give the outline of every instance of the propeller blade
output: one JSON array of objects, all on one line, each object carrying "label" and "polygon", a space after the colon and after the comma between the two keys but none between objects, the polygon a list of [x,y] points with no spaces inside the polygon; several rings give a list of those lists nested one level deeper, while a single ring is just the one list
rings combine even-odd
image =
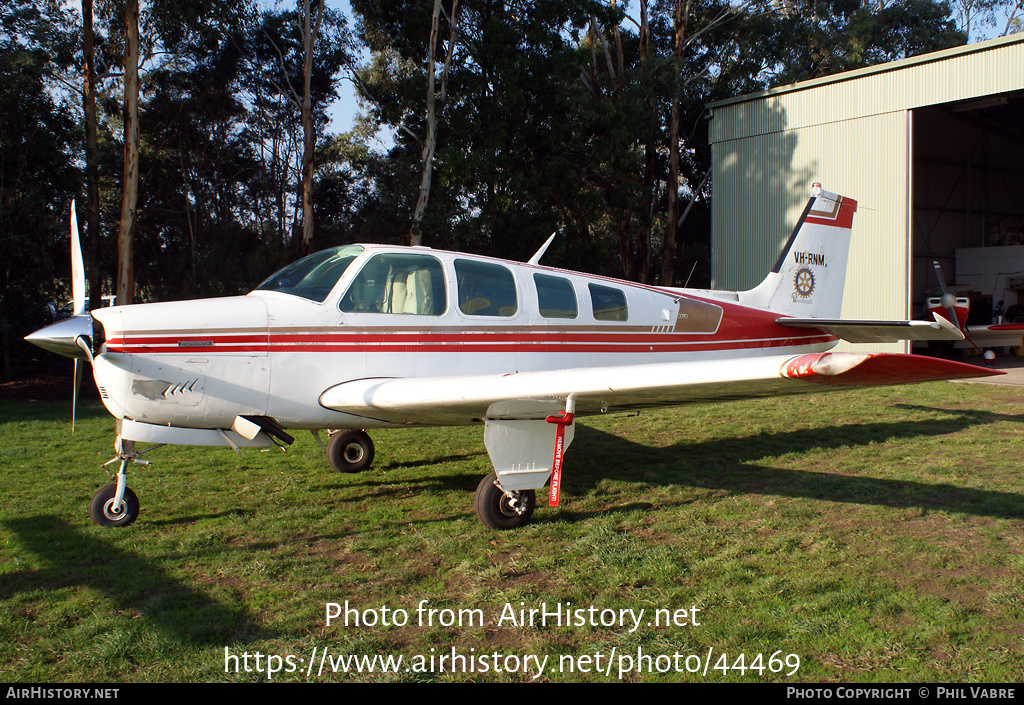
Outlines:
[{"label": "propeller blade", "polygon": [[72,276],[73,316],[77,316],[84,313],[86,304],[85,295],[85,279],[84,264],[81,247],[79,230],[74,199],[71,205],[70,227],[72,264],[71,268]]},{"label": "propeller blade", "polygon": [[955,310],[956,296],[947,292],[941,268],[938,262],[933,260],[933,264],[941,293],[940,305],[947,309],[950,322],[962,330]]},{"label": "propeller blade", "polygon": [[936,276],[941,293],[943,296],[947,293],[946,291],[944,279],[939,263],[933,259],[933,267],[936,273]]},{"label": "propeller blade", "polygon": [[[72,281],[73,312],[71,317],[57,322],[25,336],[25,340],[45,349],[65,356],[92,361],[92,353],[85,339],[91,339],[93,327],[91,315],[86,313],[85,282],[84,264],[76,212],[76,205],[73,199],[70,214],[71,263]],[[76,362],[76,380],[79,367]]]}]

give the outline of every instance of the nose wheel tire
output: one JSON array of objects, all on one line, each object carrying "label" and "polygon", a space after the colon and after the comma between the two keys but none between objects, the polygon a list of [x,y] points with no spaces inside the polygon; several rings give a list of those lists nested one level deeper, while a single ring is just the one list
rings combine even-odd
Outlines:
[{"label": "nose wheel tire", "polygon": [[89,511],[90,516],[95,524],[106,527],[126,527],[135,521],[139,514],[140,505],[136,494],[129,488],[125,488],[122,501],[120,506],[114,506],[114,499],[116,495],[117,485],[111,484],[100,489],[92,498]]},{"label": "nose wheel tire", "polygon": [[495,472],[491,472],[480,481],[474,496],[474,509],[479,521],[489,528],[499,530],[513,529],[528,523],[534,510],[536,501],[534,490],[519,490],[507,494],[496,485],[497,476]]},{"label": "nose wheel tire", "polygon": [[345,430],[332,435],[327,447],[328,460],[332,468],[339,472],[350,473],[359,472],[369,467],[374,459],[374,445],[368,434],[359,430]]}]

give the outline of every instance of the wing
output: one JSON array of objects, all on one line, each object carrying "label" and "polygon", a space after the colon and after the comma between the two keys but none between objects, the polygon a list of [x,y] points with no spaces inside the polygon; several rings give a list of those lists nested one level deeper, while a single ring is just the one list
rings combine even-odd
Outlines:
[{"label": "wing", "polygon": [[955,341],[964,340],[964,334],[944,317],[933,314],[935,320],[930,322],[913,320],[903,321],[881,321],[863,320],[777,318],[776,323],[784,327],[822,330],[851,343],[873,343],[896,342],[904,340],[950,340]]},{"label": "wing", "polygon": [[1004,374],[962,363],[914,355],[892,354],[815,353],[796,356],[776,356],[513,373],[488,375],[356,380],[333,386],[321,394],[320,403],[326,408],[389,423],[417,425],[454,425],[493,419],[540,419],[563,409],[568,395],[574,395],[577,414],[709,402],[821,390],[823,385],[837,387],[897,384]]},{"label": "wing", "polygon": [[1020,346],[1024,340],[1024,324],[1018,323],[1005,323],[980,326],[970,325],[966,327],[967,344],[961,344],[956,347],[968,347],[972,345],[985,348],[1007,346]]}]

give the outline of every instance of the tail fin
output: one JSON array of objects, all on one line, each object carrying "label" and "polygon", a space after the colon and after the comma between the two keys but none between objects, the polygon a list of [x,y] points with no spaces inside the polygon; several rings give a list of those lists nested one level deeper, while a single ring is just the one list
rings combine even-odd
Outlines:
[{"label": "tail fin", "polygon": [[739,294],[739,301],[743,304],[801,318],[819,317],[826,318],[838,318],[841,309],[853,216],[857,208],[857,201],[821,189],[820,184],[814,184],[813,194],[770,273],[757,287]]}]

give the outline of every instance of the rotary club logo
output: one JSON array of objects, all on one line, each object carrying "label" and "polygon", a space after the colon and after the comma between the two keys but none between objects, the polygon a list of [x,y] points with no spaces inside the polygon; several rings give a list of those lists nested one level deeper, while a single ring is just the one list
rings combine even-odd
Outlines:
[{"label": "rotary club logo", "polygon": [[810,297],[814,289],[815,281],[812,271],[808,268],[804,267],[797,271],[794,278],[794,290],[793,301],[804,300]]}]

